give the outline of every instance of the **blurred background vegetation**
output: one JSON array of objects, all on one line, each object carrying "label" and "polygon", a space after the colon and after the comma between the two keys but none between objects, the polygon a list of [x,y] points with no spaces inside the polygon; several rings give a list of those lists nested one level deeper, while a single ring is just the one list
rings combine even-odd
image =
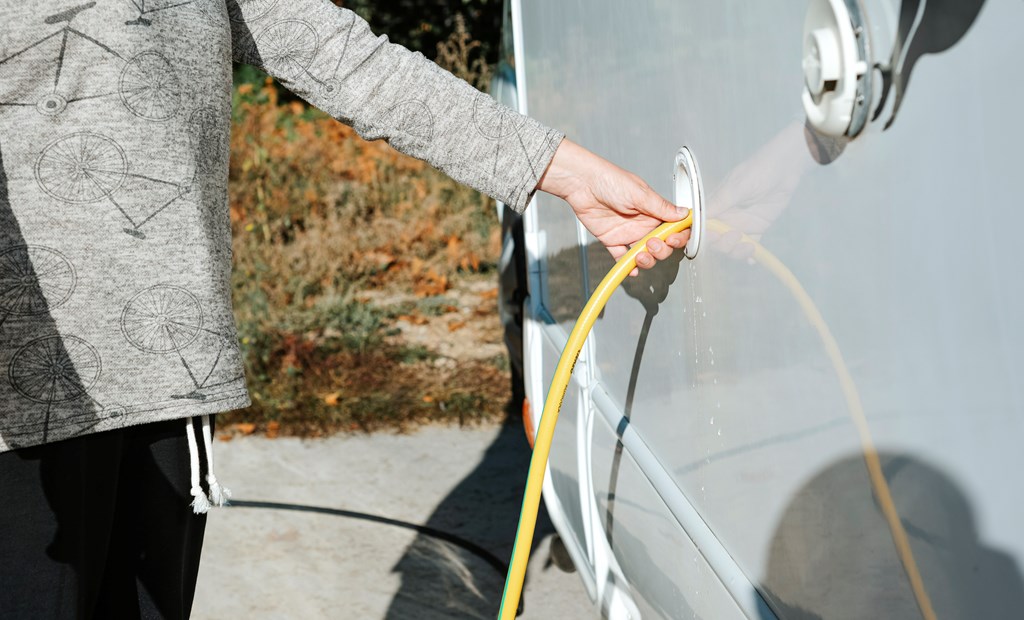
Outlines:
[{"label": "blurred background vegetation", "polygon": [[387,34],[391,40],[433,58],[438,44],[447,40],[456,29],[456,23],[460,16],[465,22],[466,27],[474,36],[487,63],[492,65],[498,61],[499,46],[502,23],[503,0],[343,0],[335,3],[352,10],[365,19],[378,34]]},{"label": "blurred background vegetation", "polygon": [[[253,67],[236,68],[229,193],[234,244],[234,303],[253,406],[223,417],[222,437],[253,432],[317,435],[339,431],[405,427],[426,421],[449,420],[466,423],[503,416],[509,396],[508,363],[497,316],[495,266],[500,247],[500,233],[493,201],[381,142],[365,143],[354,131],[295,98]],[[376,32],[422,53],[481,89],[485,89],[499,49],[502,0],[346,0],[339,3],[367,18]]]},{"label": "blurred background vegetation", "polygon": [[[499,60],[504,0],[332,0],[337,5],[352,10],[368,22],[375,33],[387,35],[391,41],[423,54],[483,90],[487,89],[487,82],[477,79],[482,67],[489,71]],[[261,84],[267,75],[250,66],[240,65],[236,68],[235,83]],[[285,100],[296,99],[284,90],[282,95]],[[469,63],[464,68],[460,63]]]}]

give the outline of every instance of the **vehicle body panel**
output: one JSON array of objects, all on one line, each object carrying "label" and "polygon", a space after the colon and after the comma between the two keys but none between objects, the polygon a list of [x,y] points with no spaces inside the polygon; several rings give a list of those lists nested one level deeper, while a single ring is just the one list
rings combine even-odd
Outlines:
[{"label": "vehicle body panel", "polygon": [[[573,386],[585,396],[552,451],[560,478],[584,455],[576,480],[556,493],[561,505],[577,503],[572,534],[588,552],[600,599],[608,587],[630,596],[643,617],[678,617],[680,595],[689,609],[724,618],[726,606],[672,565],[676,534],[700,540],[701,521],[718,542],[697,545],[700,557],[747,615],[790,617],[917,617],[917,605],[868,478],[863,451],[878,452],[926,587],[939,617],[1002,617],[1024,604],[1019,563],[1024,557],[1024,506],[1016,477],[1024,468],[1024,395],[1021,388],[1024,302],[1018,235],[1024,224],[1018,189],[1024,128],[1019,61],[1024,55],[1024,4],[1007,0],[865,0],[859,4],[870,26],[873,60],[882,63],[903,46],[915,60],[899,80],[899,109],[891,97],[865,132],[852,141],[831,141],[806,128],[801,103],[805,3],[655,0],[632,2],[522,1],[517,70],[524,77],[528,113],[648,181],[661,194],[672,198],[672,157],[685,144],[697,155],[708,195],[709,215],[758,240],[785,265],[810,297],[837,341],[867,415],[870,445],[860,436],[822,339],[783,279],[750,258],[751,247],[726,235],[707,238],[696,261],[671,260],[627,283],[611,300],[589,341]],[[527,394],[538,412],[557,351],[586,295],[612,263],[605,250],[576,226],[565,203],[539,195],[526,228],[532,328],[554,334],[532,341],[546,353],[526,353]],[[671,480],[654,486],[664,505],[684,500],[699,518],[639,500],[660,525],[647,527],[643,510],[611,519],[630,531],[607,541],[610,488],[638,478]],[[628,428],[652,458],[644,461],[606,436]],[[608,426],[594,408],[594,391],[605,393],[620,419]],[[585,427],[584,445],[567,445]]]}]

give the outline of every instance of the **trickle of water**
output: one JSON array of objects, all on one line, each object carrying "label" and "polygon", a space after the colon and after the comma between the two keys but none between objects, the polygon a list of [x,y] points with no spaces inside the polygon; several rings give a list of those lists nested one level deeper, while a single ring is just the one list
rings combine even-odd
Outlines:
[{"label": "trickle of water", "polygon": [[716,401],[716,408],[721,408],[721,404],[720,401]]}]

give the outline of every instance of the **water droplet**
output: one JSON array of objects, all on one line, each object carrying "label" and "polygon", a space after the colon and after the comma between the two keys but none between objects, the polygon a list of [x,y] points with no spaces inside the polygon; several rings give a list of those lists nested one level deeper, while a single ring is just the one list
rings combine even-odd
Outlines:
[{"label": "water droplet", "polygon": [[710,424],[713,425],[714,425],[714,417],[711,417],[710,420]]},{"label": "water droplet", "polygon": [[718,436],[721,436],[722,432],[721,434],[721,429],[719,429],[717,433]]},{"label": "water droplet", "polygon": [[703,303],[702,297],[700,296],[696,296],[695,303]]}]

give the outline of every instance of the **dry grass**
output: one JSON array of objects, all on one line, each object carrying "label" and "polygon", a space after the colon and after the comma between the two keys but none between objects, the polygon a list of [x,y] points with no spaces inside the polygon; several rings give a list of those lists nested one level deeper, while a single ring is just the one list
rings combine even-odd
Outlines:
[{"label": "dry grass", "polygon": [[486,91],[493,73],[482,53],[480,42],[473,40],[469,32],[463,15],[457,14],[455,18],[455,28],[446,40],[438,43],[436,60],[437,64],[465,80],[479,89]]},{"label": "dry grass", "polygon": [[[501,416],[509,395],[502,360],[455,360],[455,367],[438,363],[437,347],[405,343],[396,324],[412,315],[432,318],[431,301],[465,284],[489,277],[500,248],[495,211],[490,200],[380,142],[366,143],[353,130],[299,103],[281,103],[270,82],[262,86],[242,85],[236,91],[233,133],[230,196],[234,244],[234,302],[254,406],[229,415],[223,422],[249,422],[294,433],[317,434],[350,429],[403,428],[410,424],[436,420],[474,421]],[[367,301],[373,299],[419,299],[422,303]],[[445,313],[459,310],[444,303],[433,303]],[[497,323],[496,313],[475,319]],[[488,331],[500,340],[500,330]]]}]

